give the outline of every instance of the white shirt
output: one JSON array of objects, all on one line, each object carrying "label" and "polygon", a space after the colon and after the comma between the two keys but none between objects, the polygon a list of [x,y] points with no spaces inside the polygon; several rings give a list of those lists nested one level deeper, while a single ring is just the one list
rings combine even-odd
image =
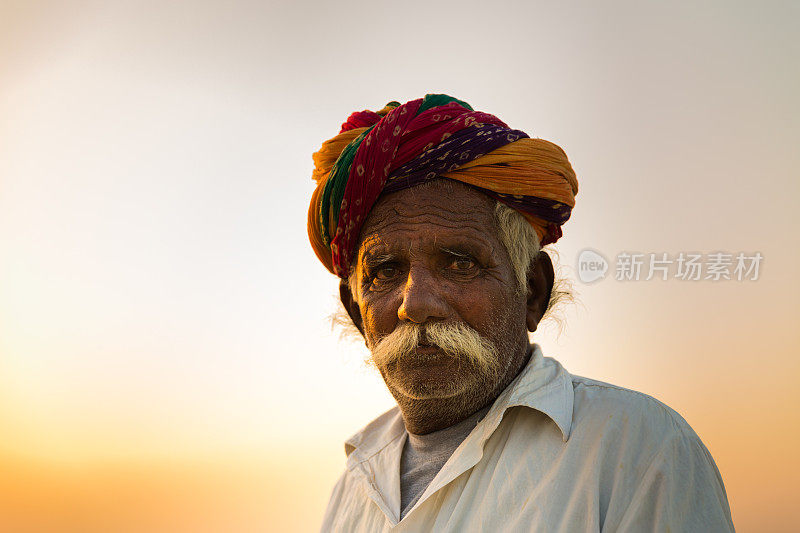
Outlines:
[{"label": "white shirt", "polygon": [[644,394],[570,374],[555,360],[545,357],[537,344],[527,366],[496,400],[487,414],[463,441],[404,518],[400,520],[400,463],[406,428],[397,407],[380,416],[346,442],[347,468],[336,484],[323,521],[322,530],[355,532],[476,531],[561,531],[565,532],[632,531],[711,532],[734,530],[723,482],[711,455],[684,419],[669,407]]}]

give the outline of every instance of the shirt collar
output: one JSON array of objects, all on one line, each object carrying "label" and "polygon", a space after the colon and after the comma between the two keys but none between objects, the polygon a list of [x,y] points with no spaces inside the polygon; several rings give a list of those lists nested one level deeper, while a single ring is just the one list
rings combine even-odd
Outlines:
[{"label": "shirt collar", "polygon": [[[497,427],[508,409],[518,406],[524,406],[541,412],[550,418],[560,430],[564,441],[568,440],[571,430],[574,397],[571,376],[556,360],[544,357],[539,344],[534,344],[530,360],[520,373],[495,401],[487,414],[476,429],[482,428],[483,433],[481,441],[488,439]],[[385,448],[397,439],[403,436],[405,428],[398,408],[395,407],[374,420],[345,442],[345,452],[348,457],[348,465],[365,461]]]},{"label": "shirt collar", "polygon": [[524,406],[541,412],[549,417],[559,428],[564,442],[568,440],[571,430],[573,410],[574,394],[571,375],[554,359],[544,357],[539,345],[534,343],[531,357],[527,365],[495,401],[486,417],[487,427],[495,424],[491,424],[495,417],[499,420],[510,407]]}]

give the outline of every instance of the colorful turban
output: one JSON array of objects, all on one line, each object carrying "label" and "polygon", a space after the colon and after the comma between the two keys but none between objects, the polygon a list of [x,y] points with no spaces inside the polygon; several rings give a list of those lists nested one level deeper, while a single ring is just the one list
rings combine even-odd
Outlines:
[{"label": "colorful turban", "polygon": [[493,115],[474,111],[469,104],[446,95],[430,94],[403,104],[391,102],[377,112],[368,111],[354,112],[342,126],[339,134],[324,143],[319,151],[313,154],[315,166],[313,177],[317,184],[311,200],[308,216],[309,238],[317,256],[329,271],[343,278],[349,275],[349,262],[358,243],[361,228],[371,209],[381,194],[398,191],[438,177],[449,178],[472,186],[521,213],[534,228],[542,245],[553,243],[562,235],[561,225],[569,219],[578,188],[575,174],[564,152],[557,145],[541,139],[532,139],[524,132],[512,129]]}]

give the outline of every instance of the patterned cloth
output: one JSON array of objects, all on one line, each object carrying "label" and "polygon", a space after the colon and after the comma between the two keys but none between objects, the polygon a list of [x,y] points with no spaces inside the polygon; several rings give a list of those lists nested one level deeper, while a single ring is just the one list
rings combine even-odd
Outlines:
[{"label": "patterned cloth", "polygon": [[553,243],[562,235],[561,226],[570,216],[578,189],[575,174],[564,152],[557,145],[541,139],[532,139],[524,132],[512,129],[495,116],[473,110],[469,104],[446,95],[430,95],[402,104],[391,102],[378,112],[366,111],[354,112],[342,126],[339,135],[325,142],[313,156],[315,167],[313,178],[317,183],[309,208],[308,227],[310,241],[320,261],[334,274],[347,279],[351,259],[363,224],[380,195],[405,189],[438,177],[449,178],[472,186],[519,211],[535,229],[541,245]]}]

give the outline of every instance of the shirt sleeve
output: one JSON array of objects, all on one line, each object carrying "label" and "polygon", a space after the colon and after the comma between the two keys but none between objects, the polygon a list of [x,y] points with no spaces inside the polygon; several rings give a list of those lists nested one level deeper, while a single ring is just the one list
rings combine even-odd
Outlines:
[{"label": "shirt sleeve", "polygon": [[676,432],[665,440],[631,494],[627,508],[603,526],[603,531],[638,532],[733,532],[734,528],[726,493],[721,476],[712,457],[697,435],[689,428],[677,428]]}]

